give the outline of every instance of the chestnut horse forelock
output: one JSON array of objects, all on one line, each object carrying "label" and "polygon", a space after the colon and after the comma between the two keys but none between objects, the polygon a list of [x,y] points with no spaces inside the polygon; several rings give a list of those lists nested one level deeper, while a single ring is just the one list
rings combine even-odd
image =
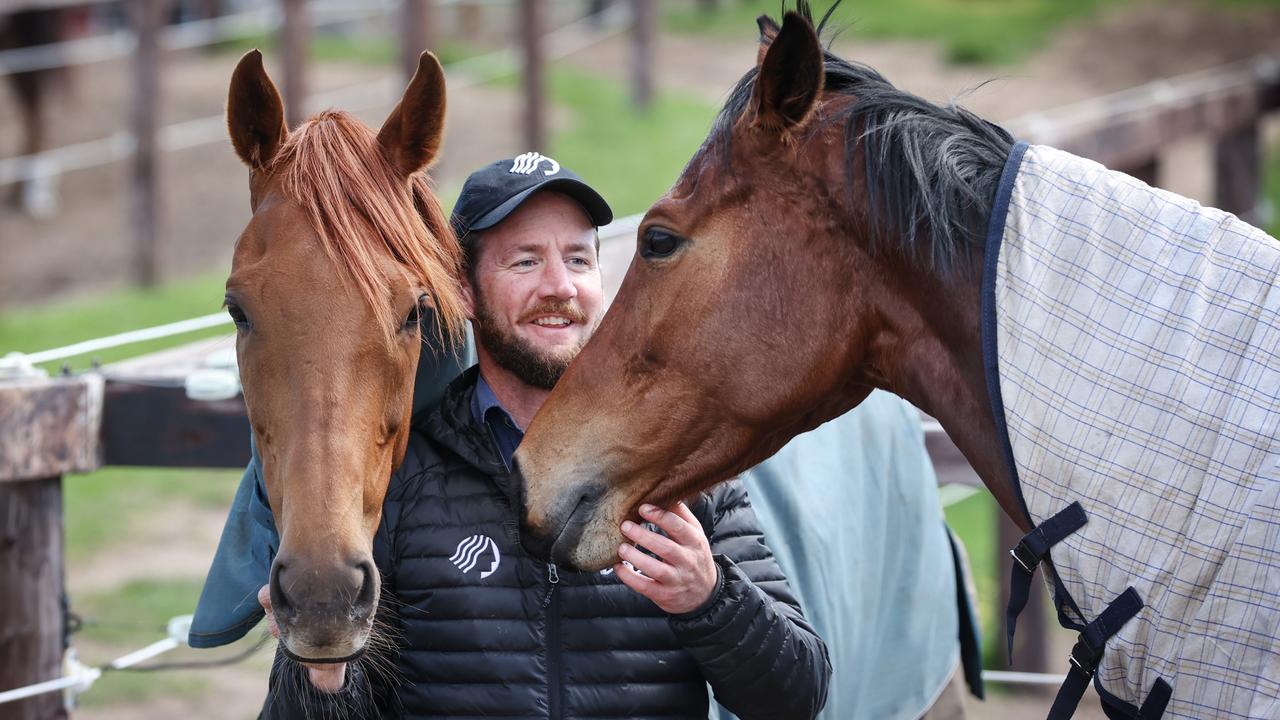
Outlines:
[{"label": "chestnut horse forelock", "polygon": [[290,133],[278,92],[263,68],[261,55],[254,50],[242,58],[233,74],[227,107],[228,128],[237,154],[250,168],[251,220],[236,245],[227,291],[227,307],[238,321],[237,348],[246,405],[262,462],[262,474],[281,540],[268,582],[283,651],[296,659],[331,663],[355,657],[366,647],[380,595],[379,576],[370,553],[391,471],[402,461],[408,444],[413,382],[422,343],[421,311],[432,311],[437,339],[446,348],[463,333],[464,318],[459,271],[462,253],[441,208],[421,173],[438,154],[445,107],[443,71],[434,56],[425,52],[402,99],[376,134],[346,112],[323,111]]},{"label": "chestnut horse forelock", "polygon": [[937,106],[895,88],[875,71],[824,51],[804,2],[798,13],[788,13],[782,27],[763,17],[757,66],[733,90],[710,135],[670,192],[652,206],[638,229],[637,255],[597,333],[570,367],[530,425],[516,456],[526,508],[522,538],[531,552],[586,569],[611,564],[622,537],[617,527],[642,501],[662,504],[713,485],[774,453],[792,437],[849,410],[877,386],[900,394],[938,418],[1007,510],[1017,506],[999,451],[981,364],[978,318],[982,238],[989,209],[1012,139],[1002,130],[955,106]]},{"label": "chestnut horse forelock", "polygon": [[384,299],[385,281],[378,266],[381,258],[389,257],[410,272],[421,285],[432,290],[438,339],[446,343],[460,339],[465,323],[459,280],[462,253],[444,212],[422,173],[409,177],[409,192],[404,191],[405,180],[378,146],[376,135],[353,115],[327,109],[293,130],[265,173],[276,177],[287,196],[305,211],[327,254],[352,277],[377,319],[377,326],[388,340],[397,323]]}]

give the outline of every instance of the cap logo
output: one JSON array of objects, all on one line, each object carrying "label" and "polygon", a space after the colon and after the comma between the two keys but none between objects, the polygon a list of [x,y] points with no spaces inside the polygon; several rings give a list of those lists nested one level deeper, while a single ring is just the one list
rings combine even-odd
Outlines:
[{"label": "cap logo", "polygon": [[542,155],[536,152],[529,152],[515,157],[508,173],[530,175],[539,170],[542,163],[546,163],[550,166],[542,171],[544,176],[556,175],[560,170],[560,164],[553,159]]}]

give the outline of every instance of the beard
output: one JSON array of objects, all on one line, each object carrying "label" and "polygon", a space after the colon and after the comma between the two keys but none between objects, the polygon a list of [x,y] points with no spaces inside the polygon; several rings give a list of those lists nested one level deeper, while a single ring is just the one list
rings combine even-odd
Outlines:
[{"label": "beard", "polygon": [[[500,322],[483,297],[478,295],[473,329],[477,343],[485,348],[498,364],[529,385],[546,390],[552,389],[589,337],[590,331],[574,346],[556,351],[551,351],[537,347],[532,342],[515,334],[512,328]],[[587,318],[576,305],[568,302],[545,302],[522,316],[520,322],[541,315],[558,315],[568,318],[573,322],[584,324]]]}]

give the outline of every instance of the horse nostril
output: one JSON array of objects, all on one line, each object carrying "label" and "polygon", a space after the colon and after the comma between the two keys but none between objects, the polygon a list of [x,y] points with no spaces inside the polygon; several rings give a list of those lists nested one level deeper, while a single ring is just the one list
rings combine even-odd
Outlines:
[{"label": "horse nostril", "polygon": [[294,609],[284,590],[284,576],[286,569],[286,565],[277,559],[270,570],[269,589],[273,614],[274,614],[278,623],[282,617],[291,617],[295,614]]},{"label": "horse nostril", "polygon": [[378,582],[378,575],[376,569],[371,561],[365,560],[356,564],[362,575],[362,583],[355,604],[356,609],[363,611],[370,610],[376,601]]}]

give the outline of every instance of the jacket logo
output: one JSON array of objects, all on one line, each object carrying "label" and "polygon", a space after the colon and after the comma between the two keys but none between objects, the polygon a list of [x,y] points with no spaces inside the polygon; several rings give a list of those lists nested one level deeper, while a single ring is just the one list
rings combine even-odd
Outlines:
[{"label": "jacket logo", "polygon": [[478,563],[489,561],[488,569],[480,572],[480,579],[487,578],[495,572],[500,563],[500,553],[496,543],[488,535],[475,534],[459,542],[454,554],[450,558],[450,562],[464,574],[476,568]]},{"label": "jacket logo", "polygon": [[542,155],[536,152],[529,152],[514,158],[509,173],[530,175],[537,171],[544,162],[548,164],[548,168],[542,171],[544,176],[556,175],[560,170],[560,164],[553,159]]}]

